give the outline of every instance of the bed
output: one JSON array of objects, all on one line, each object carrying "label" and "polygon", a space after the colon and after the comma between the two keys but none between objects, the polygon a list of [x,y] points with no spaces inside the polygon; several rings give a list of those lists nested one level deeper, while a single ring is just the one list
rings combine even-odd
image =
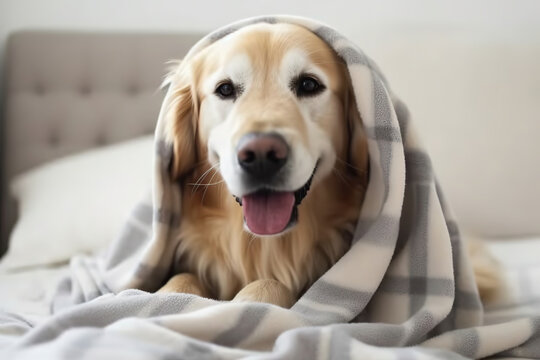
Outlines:
[{"label": "bed", "polygon": [[[123,219],[149,186],[150,178],[152,135],[163,93],[159,89],[168,60],[181,58],[195,41],[200,38],[201,34],[126,34],[43,32],[28,31],[12,34],[7,42],[5,110],[2,122],[3,131],[0,251],[9,250],[0,263],[0,307],[23,315],[36,320],[49,314],[49,303],[59,278],[66,274],[69,259],[73,254],[101,252],[120,233]],[[531,224],[526,233],[513,236],[508,232],[488,246],[506,269],[507,289],[491,307],[486,322],[495,321],[520,302],[519,310],[525,315],[538,313],[536,295],[540,290],[540,238],[535,231],[538,224]],[[109,173],[114,186],[105,186],[96,173]],[[528,217],[540,219],[540,213],[533,214],[539,206],[528,207]],[[116,199],[107,211],[100,211],[104,200]],[[71,224],[68,228],[56,226],[59,218]],[[443,175],[453,165],[443,161]],[[540,152],[536,146],[537,154],[527,154],[538,160]],[[389,54],[380,48],[379,55]],[[533,181],[537,175],[529,174]],[[435,140],[445,136],[438,134]]]}]

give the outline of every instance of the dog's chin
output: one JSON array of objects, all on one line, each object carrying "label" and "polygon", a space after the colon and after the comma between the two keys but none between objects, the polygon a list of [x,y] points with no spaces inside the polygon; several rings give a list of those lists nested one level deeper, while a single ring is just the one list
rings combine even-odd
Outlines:
[{"label": "dog's chin", "polygon": [[311,185],[315,171],[315,168],[313,173],[302,187],[294,191],[277,191],[262,187],[263,188],[243,196],[241,198],[235,197],[238,203],[243,207],[244,227],[248,232],[261,237],[276,236],[283,234],[291,230],[297,224],[298,218],[298,207],[307,195]]}]

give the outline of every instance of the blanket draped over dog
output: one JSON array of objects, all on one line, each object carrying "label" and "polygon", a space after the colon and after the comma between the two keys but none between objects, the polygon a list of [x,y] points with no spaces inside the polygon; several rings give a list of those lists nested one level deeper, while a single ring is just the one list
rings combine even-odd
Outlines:
[{"label": "blanket draped over dog", "polygon": [[15,316],[3,315],[0,319],[0,333],[7,328],[20,335],[9,338],[7,349],[13,355],[26,355],[30,358],[71,358],[84,351],[89,358],[185,358],[203,359],[220,358],[287,359],[442,358],[483,357],[493,355],[540,357],[540,317],[503,318],[500,324],[483,325],[483,312],[472,272],[455,222],[435,178],[428,155],[418,141],[406,106],[392,94],[385,79],[376,66],[359,48],[333,29],[307,19],[292,17],[266,17],[245,20],[223,28],[205,37],[192,48],[187,58],[238,29],[258,22],[295,24],[306,27],[330,45],[347,64],[360,114],[368,137],[370,172],[369,184],[350,250],[303,294],[290,310],[267,304],[222,302],[186,294],[153,294],[173,272],[177,261],[177,240],[171,235],[179,223],[181,199],[178,184],[172,181],[168,169],[173,156],[171,143],[165,137],[166,117],[162,108],[155,134],[155,171],[151,199],[136,208],[117,242],[101,258],[77,257],[71,261],[71,277],[61,283],[53,305],[54,315],[35,326]]}]

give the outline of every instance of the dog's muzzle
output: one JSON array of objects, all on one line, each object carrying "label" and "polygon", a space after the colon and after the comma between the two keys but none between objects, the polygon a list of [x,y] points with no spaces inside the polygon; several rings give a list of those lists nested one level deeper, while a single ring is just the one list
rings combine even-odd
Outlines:
[{"label": "dog's muzzle", "polygon": [[236,201],[243,207],[244,221],[248,229],[253,233],[259,235],[276,235],[285,231],[295,225],[298,219],[298,207],[306,196],[310,188],[316,169],[316,167],[308,181],[298,190],[289,192],[277,191],[262,189],[244,196],[241,198],[235,196]]},{"label": "dog's muzzle", "polygon": [[248,187],[255,190],[241,198],[235,196],[238,203],[243,206],[244,222],[249,231],[258,235],[277,235],[291,227],[296,223],[298,216],[298,206],[308,193],[313,178],[314,170],[311,176],[303,186],[295,191],[284,191],[278,190],[286,177],[286,167],[290,154],[289,144],[277,133],[252,133],[242,137],[237,148],[237,160],[242,172],[243,180]]}]

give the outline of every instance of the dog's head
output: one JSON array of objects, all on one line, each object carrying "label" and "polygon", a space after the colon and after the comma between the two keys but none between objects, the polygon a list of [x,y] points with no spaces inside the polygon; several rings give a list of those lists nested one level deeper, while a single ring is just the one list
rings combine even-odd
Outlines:
[{"label": "dog's head", "polygon": [[172,119],[170,132],[174,145],[173,176],[179,180],[204,160],[218,169],[230,192],[242,206],[246,230],[258,235],[272,235],[279,234],[294,226],[297,220],[297,207],[308,193],[310,187],[314,188],[332,173],[338,163],[349,164],[346,170],[364,169],[367,161],[365,140],[345,64],[336,55],[327,44],[310,31],[299,26],[284,24],[259,24],[246,27],[216,42],[180,65],[170,78],[172,93],[170,107]]}]

